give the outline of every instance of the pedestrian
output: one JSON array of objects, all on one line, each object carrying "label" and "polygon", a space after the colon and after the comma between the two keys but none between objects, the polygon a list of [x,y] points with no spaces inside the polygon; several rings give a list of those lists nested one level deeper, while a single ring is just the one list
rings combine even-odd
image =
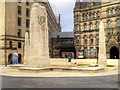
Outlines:
[{"label": "pedestrian", "polygon": [[71,60],[72,58],[70,54],[68,56],[68,60],[69,66],[71,64]]}]

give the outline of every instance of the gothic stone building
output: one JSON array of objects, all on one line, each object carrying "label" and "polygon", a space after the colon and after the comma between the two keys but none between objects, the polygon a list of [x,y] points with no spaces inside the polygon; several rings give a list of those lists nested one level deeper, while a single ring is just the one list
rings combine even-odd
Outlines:
[{"label": "gothic stone building", "polygon": [[[23,56],[24,58],[24,52],[25,32],[27,31],[29,32],[30,15],[30,11],[31,7],[34,2],[27,2],[30,0],[18,0],[18,2],[3,2],[6,0],[4,0],[0,2],[0,34],[0,62],[1,60],[0,65],[2,62],[2,64],[6,63],[7,64],[12,64],[13,62],[13,55],[14,53],[18,53],[18,62],[20,63],[24,63]],[[60,31],[60,24],[58,24],[55,16],[49,2],[47,1],[45,2],[40,2],[40,4],[45,6],[47,9],[48,17],[48,21],[49,37],[49,41],[50,51],[51,51],[51,37],[50,33],[53,31]],[[51,56],[51,52],[50,52],[50,56]]]},{"label": "gothic stone building", "polygon": [[118,0],[111,2],[91,2],[87,1],[85,2],[81,2],[78,0],[77,0],[75,4],[74,11],[74,27],[75,45],[76,53],[81,52],[79,53],[83,53],[83,58],[96,58],[98,57],[99,43],[99,25],[101,19],[104,22],[106,38],[106,48],[107,58],[110,59],[119,59],[120,57],[120,1]]}]

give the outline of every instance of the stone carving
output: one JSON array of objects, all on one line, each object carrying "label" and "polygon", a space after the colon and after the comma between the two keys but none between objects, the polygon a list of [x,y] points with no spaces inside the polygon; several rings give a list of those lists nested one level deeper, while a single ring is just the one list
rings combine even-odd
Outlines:
[{"label": "stone carving", "polygon": [[43,6],[42,6],[38,3],[34,3],[32,6],[30,20],[31,21],[30,24],[30,39],[29,50],[27,52],[27,56],[28,56],[26,60],[27,60],[27,64],[28,66],[37,67],[48,67],[50,66],[49,53],[49,45],[48,41],[49,43],[48,39],[49,39],[48,35],[48,31],[47,16],[46,8]]}]

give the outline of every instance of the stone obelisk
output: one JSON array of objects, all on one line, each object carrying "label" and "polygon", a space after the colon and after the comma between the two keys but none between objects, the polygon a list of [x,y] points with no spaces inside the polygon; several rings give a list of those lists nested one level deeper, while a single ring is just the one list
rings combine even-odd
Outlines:
[{"label": "stone obelisk", "polygon": [[106,53],[106,48],[105,41],[105,37],[104,24],[101,20],[100,22],[99,29],[99,49],[98,62],[98,66],[101,67],[107,67]]},{"label": "stone obelisk", "polygon": [[28,53],[29,47],[29,36],[27,31],[25,34],[25,43],[24,56],[24,64],[27,64],[28,59],[28,55],[29,51]]},{"label": "stone obelisk", "polygon": [[30,41],[29,50],[26,52],[28,52],[27,54],[28,58],[27,56],[28,62],[27,60],[27,65],[33,67],[48,67],[50,66],[49,51],[49,42],[48,38],[49,40],[48,33],[48,27],[47,16],[47,12],[45,7],[40,5],[39,3],[34,3],[32,6],[30,18]]}]

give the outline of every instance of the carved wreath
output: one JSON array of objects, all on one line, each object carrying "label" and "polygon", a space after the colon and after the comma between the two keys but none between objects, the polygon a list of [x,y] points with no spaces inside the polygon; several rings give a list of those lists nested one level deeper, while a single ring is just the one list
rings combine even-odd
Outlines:
[{"label": "carved wreath", "polygon": [[38,23],[41,25],[45,23],[45,17],[43,16],[38,16]]}]

